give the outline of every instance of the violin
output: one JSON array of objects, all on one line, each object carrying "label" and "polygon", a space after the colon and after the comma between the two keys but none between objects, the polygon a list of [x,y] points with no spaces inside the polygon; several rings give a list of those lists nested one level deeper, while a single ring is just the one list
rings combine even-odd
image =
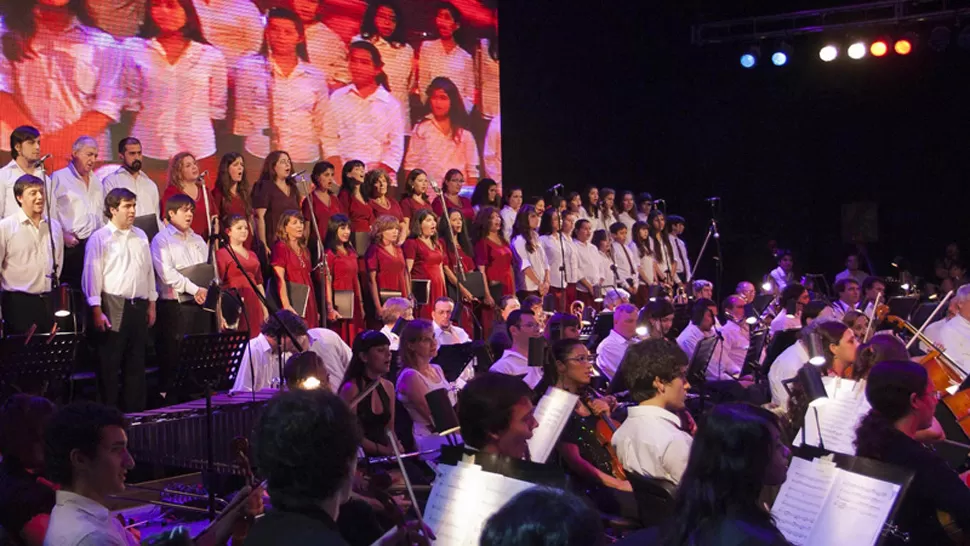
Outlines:
[{"label": "violin", "polygon": [[[621,480],[628,480],[625,472],[612,445],[612,438],[620,424],[610,417],[609,412],[604,412],[597,416],[599,419],[594,430],[597,441],[604,447],[609,454],[611,459],[611,464],[614,471],[614,477]],[[603,398],[593,388],[587,388],[580,400],[590,413],[595,415],[591,407],[592,398]]]},{"label": "violin", "polygon": [[959,372],[959,367],[934,343],[923,335],[912,325],[905,320],[895,315],[887,315],[886,320],[893,325],[905,329],[932,348],[933,350],[921,359],[920,363],[927,371],[930,380],[938,392],[949,393],[948,389],[961,384],[963,379]]}]

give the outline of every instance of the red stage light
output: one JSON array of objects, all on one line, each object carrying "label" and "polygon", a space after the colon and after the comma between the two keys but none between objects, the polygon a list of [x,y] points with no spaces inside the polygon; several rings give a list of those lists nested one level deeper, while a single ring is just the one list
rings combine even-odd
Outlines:
[{"label": "red stage light", "polygon": [[888,51],[888,46],[886,42],[880,40],[875,42],[870,46],[870,50],[871,54],[875,57],[881,57],[885,55]]},{"label": "red stage light", "polygon": [[912,45],[910,41],[905,39],[902,39],[895,42],[894,49],[897,54],[902,55],[908,55],[912,50]]}]

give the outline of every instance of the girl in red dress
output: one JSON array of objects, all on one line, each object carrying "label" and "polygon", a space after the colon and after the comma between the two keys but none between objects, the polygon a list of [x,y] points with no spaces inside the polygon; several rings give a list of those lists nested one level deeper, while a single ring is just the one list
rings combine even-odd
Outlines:
[{"label": "girl in red dress", "polygon": [[[276,238],[272,251],[271,265],[276,275],[278,296],[284,309],[292,311],[303,318],[309,328],[315,328],[319,326],[317,299],[312,272],[312,264],[306,238],[306,222],[298,210],[286,210],[280,215],[275,236]],[[300,311],[293,308],[286,287],[287,282],[309,286],[309,292],[305,312],[301,315]]]},{"label": "girl in red dress", "polygon": [[407,267],[404,253],[398,245],[400,229],[400,223],[395,217],[385,215],[378,218],[374,223],[371,235],[371,244],[365,256],[366,269],[369,281],[369,291],[374,310],[372,318],[375,322],[375,326],[381,322],[380,318],[383,312],[383,302],[380,297],[380,291],[400,292],[401,297],[409,298],[409,284],[407,276]]},{"label": "girl in red dress", "polygon": [[[251,338],[258,336],[263,322],[268,316],[268,312],[250,285],[243,273],[244,270],[255,283],[261,295],[265,296],[260,263],[255,253],[245,246],[246,241],[251,239],[248,220],[240,215],[232,215],[225,220],[226,229],[229,239],[229,247],[223,247],[217,252],[216,258],[222,289],[231,288],[236,290],[241,300],[245,317],[240,317],[239,328],[248,329]],[[230,247],[243,266],[242,272],[229,253]]]},{"label": "girl in red dress", "polygon": [[[342,209],[349,216],[351,231],[355,233],[369,233],[374,217],[373,211],[361,192],[361,187],[364,177],[364,163],[358,160],[351,160],[344,165],[342,175],[342,186],[338,196],[338,200]],[[360,251],[364,249],[356,249]]]},{"label": "girl in red dress", "polygon": [[[310,246],[311,252],[317,263],[320,257],[316,255],[317,244],[316,243],[318,230],[321,237],[325,236],[331,216],[345,213],[339,201],[331,192],[340,188],[334,182],[335,167],[331,162],[321,161],[315,164],[311,176],[311,180],[313,184],[313,190],[309,198],[304,199],[302,206],[302,214],[310,222],[307,227],[310,231]],[[311,204],[317,226],[317,230],[313,229],[311,217]]]},{"label": "girl in red dress", "polygon": [[375,218],[379,218],[382,216],[391,216],[403,223],[404,216],[401,207],[397,201],[388,196],[389,180],[386,172],[379,169],[366,172],[361,191],[362,195],[367,199],[372,209]]},{"label": "girl in red dress", "polygon": [[468,223],[473,222],[475,213],[470,199],[459,195],[459,193],[463,187],[465,179],[461,171],[457,169],[451,169],[446,173],[442,189],[442,195],[440,195],[433,200],[433,210],[440,218],[443,213],[442,196],[446,202],[449,210],[456,209],[460,210]]},{"label": "girl in red dress", "polygon": [[[191,225],[193,232],[207,240],[210,234],[209,227],[213,219],[218,219],[219,215],[218,204],[209,191],[199,180],[200,174],[198,165],[194,156],[187,152],[180,152],[171,158],[168,173],[168,185],[161,197],[160,210],[164,211],[167,200],[174,195],[184,194],[190,197],[195,204],[195,213]],[[208,215],[207,210],[206,203],[208,203]]]},{"label": "girl in red dress", "polygon": [[[515,282],[513,268],[513,254],[502,228],[502,220],[497,208],[489,207],[482,207],[476,216],[473,232],[477,238],[474,249],[475,261],[478,269],[484,274],[486,285],[490,288],[501,282],[503,296],[514,295],[515,289]],[[489,291],[486,295],[484,308],[482,313],[481,322],[484,327],[489,328],[494,321],[493,313],[496,304]]]},{"label": "girl in red dress", "polygon": [[411,236],[404,244],[404,252],[409,273],[414,280],[425,279],[430,281],[428,304],[422,305],[417,316],[431,320],[433,304],[438,298],[446,296],[445,280],[443,268],[444,256],[443,249],[437,240],[437,218],[431,210],[422,210],[415,215],[412,225]]},{"label": "girl in red dress", "polygon": [[219,210],[220,225],[225,227],[228,232],[229,227],[228,219],[232,216],[239,216],[248,224],[248,237],[244,244],[245,248],[252,249],[254,233],[253,213],[251,195],[251,187],[246,177],[244,157],[240,154],[235,152],[230,152],[223,155],[221,159],[214,189],[212,195]]},{"label": "girl in red dress", "polygon": [[[438,231],[439,238],[445,242],[446,256],[444,271],[448,284],[449,297],[457,301],[457,289],[460,288],[460,295],[463,302],[462,311],[459,324],[469,335],[474,335],[474,326],[472,318],[473,308],[479,302],[464,285],[458,287],[458,269],[456,256],[460,257],[462,271],[466,273],[476,270],[474,260],[471,256],[472,248],[465,227],[464,213],[457,208],[449,208],[448,225],[443,222],[439,222]],[[451,237],[452,233],[458,244],[457,251]]]},{"label": "girl in red dress", "polygon": [[[350,243],[351,231],[349,218],[341,214],[331,216],[325,238],[325,248],[329,273],[326,285],[327,297],[327,314],[331,329],[337,332],[348,345],[352,344],[357,334],[365,329],[361,287],[358,275],[358,255]],[[348,310],[335,309],[334,305],[333,293],[341,290],[352,290],[354,294],[353,301],[354,308],[352,319]]]},{"label": "girl in red dress", "polygon": [[411,224],[413,223],[415,215],[422,210],[427,210],[431,211],[432,207],[428,195],[429,181],[426,173],[420,169],[415,169],[409,172],[407,177],[403,195],[400,204],[405,221],[404,230],[405,233],[412,233]]}]

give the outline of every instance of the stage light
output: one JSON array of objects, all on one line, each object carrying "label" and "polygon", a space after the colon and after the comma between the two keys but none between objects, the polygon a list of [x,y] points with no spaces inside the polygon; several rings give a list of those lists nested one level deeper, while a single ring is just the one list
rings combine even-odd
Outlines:
[{"label": "stage light", "polygon": [[886,42],[882,40],[879,40],[872,43],[870,47],[870,53],[875,57],[881,57],[885,56],[888,52],[888,46]]},{"label": "stage light", "polygon": [[863,42],[856,42],[848,46],[847,53],[850,58],[855,60],[859,60],[865,57],[867,50],[866,44]]},{"label": "stage light", "polygon": [[946,26],[936,26],[931,32],[928,44],[930,48],[938,52],[942,52],[946,50],[950,43],[952,35],[952,32],[950,28]]},{"label": "stage light", "polygon": [[745,53],[741,55],[740,62],[743,68],[749,69],[753,68],[757,65],[760,58],[760,48],[756,46],[751,46]]},{"label": "stage light", "polygon": [[837,58],[839,53],[838,48],[834,45],[829,44],[821,48],[819,55],[820,59],[825,62],[829,62],[833,61]]},{"label": "stage light", "polygon": [[809,356],[809,363],[815,366],[820,366],[825,364],[825,360],[823,344],[822,340],[818,332],[812,332],[807,338],[806,343]]},{"label": "stage light", "polygon": [[894,51],[899,55],[904,56],[909,54],[912,50],[912,43],[908,40],[902,39],[895,42],[894,47]]},{"label": "stage light", "polygon": [[778,67],[786,65],[792,54],[792,49],[790,45],[784,42],[780,42],[771,55],[771,61],[773,65]]},{"label": "stage light", "polygon": [[765,281],[761,286],[761,287],[764,292],[768,292],[772,291],[773,287],[772,283],[769,281]]},{"label": "stage light", "polygon": [[754,316],[750,316],[745,319],[745,322],[749,325],[754,325],[758,322],[758,318]]}]

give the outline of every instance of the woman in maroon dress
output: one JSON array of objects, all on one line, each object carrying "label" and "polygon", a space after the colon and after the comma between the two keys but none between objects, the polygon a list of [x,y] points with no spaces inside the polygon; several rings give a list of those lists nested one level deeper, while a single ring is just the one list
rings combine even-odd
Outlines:
[{"label": "woman in maroon dress", "polygon": [[248,330],[251,338],[258,336],[263,322],[268,316],[268,312],[242,272],[246,272],[255,283],[261,295],[265,296],[263,289],[263,278],[259,261],[255,253],[245,246],[246,241],[251,239],[248,220],[240,215],[232,215],[225,219],[226,231],[229,238],[229,246],[244,267],[241,271],[231,256],[227,247],[222,248],[215,254],[221,283],[223,290],[231,288],[236,290],[243,306],[244,316],[240,318],[239,327]]},{"label": "woman in maroon dress", "polygon": [[[209,232],[209,227],[213,218],[219,218],[218,204],[204,184],[199,182],[200,175],[199,168],[194,156],[187,152],[180,152],[171,158],[168,173],[168,185],[161,196],[160,210],[164,211],[167,200],[175,194],[184,194],[191,198],[195,204],[195,212],[191,226],[194,233],[208,240]],[[208,202],[208,214],[206,214],[207,209],[206,204]]]},{"label": "woman in maroon dress", "polygon": [[408,174],[404,190],[400,204],[404,218],[405,223],[404,228],[405,233],[412,233],[411,225],[417,213],[422,210],[433,210],[428,195],[429,181],[426,173],[420,169],[414,169]]},{"label": "woman in maroon dress", "polygon": [[[331,329],[337,332],[345,342],[351,345],[357,334],[365,329],[361,287],[358,275],[358,255],[350,243],[351,231],[349,218],[341,213],[330,217],[324,244],[326,250],[327,266],[329,273],[326,285],[327,295],[327,314]],[[352,317],[349,309],[335,309],[333,298],[335,291],[354,291]]]},{"label": "woman in maroon dress", "polygon": [[411,230],[411,237],[404,243],[404,252],[409,273],[413,280],[430,280],[427,304],[421,306],[417,316],[431,320],[433,307],[433,303],[439,298],[447,295],[443,268],[444,256],[443,248],[437,240],[437,219],[431,210],[422,210],[415,215]]},{"label": "woman in maroon dress", "polygon": [[[272,254],[271,265],[276,275],[278,296],[283,308],[294,312],[303,318],[309,328],[317,328],[319,323],[316,292],[314,287],[311,258],[307,247],[306,222],[298,210],[285,210],[279,217]],[[309,286],[309,293],[305,309],[294,309],[286,287],[287,282]]]},{"label": "woman in maroon dress", "polygon": [[[351,230],[353,234],[362,233],[369,233],[374,219],[373,211],[368,202],[361,192],[364,175],[364,163],[358,160],[353,160],[346,163],[343,168],[342,177],[343,184],[338,195],[338,200],[342,209],[349,217]],[[357,249],[359,253],[365,249]]]},{"label": "woman in maroon dress", "polygon": [[382,216],[391,216],[403,223],[404,216],[401,208],[398,202],[394,199],[388,196],[389,184],[389,180],[386,172],[379,169],[366,172],[361,191],[362,195],[366,198],[373,211],[374,218],[379,218]]},{"label": "woman in maroon dress", "polygon": [[[319,258],[316,254],[318,229],[320,237],[324,237],[328,228],[331,216],[345,213],[339,201],[332,192],[340,188],[334,182],[334,175],[335,169],[332,163],[325,161],[315,163],[311,176],[313,190],[309,198],[305,199],[302,206],[302,213],[309,223],[307,227],[310,231],[309,246],[315,262],[319,262]],[[311,214],[311,205],[317,228],[313,229]]]},{"label": "woman in maroon dress", "polygon": [[395,217],[384,215],[375,220],[371,234],[371,244],[365,256],[365,261],[370,295],[374,311],[372,317],[374,321],[373,326],[379,327],[383,310],[383,303],[388,299],[379,297],[382,291],[390,298],[389,292],[396,292],[395,296],[409,298],[409,284],[407,280],[407,269],[404,253],[398,245],[400,229],[400,222]]},{"label": "woman in maroon dress", "polygon": [[[492,207],[483,207],[476,216],[473,232],[476,238],[474,249],[475,262],[478,268],[484,275],[486,284],[490,289],[495,285],[501,283],[503,296],[515,294],[515,282],[513,270],[513,254],[502,228],[502,220],[498,210]],[[494,322],[493,317],[494,308],[496,303],[490,292],[486,293],[485,306],[482,313],[481,322],[487,329]]]},{"label": "woman in maroon dress", "polygon": [[475,213],[470,199],[462,196],[459,193],[463,187],[465,179],[461,171],[457,169],[451,169],[446,173],[442,189],[442,194],[436,197],[433,201],[433,210],[440,218],[443,214],[442,199],[442,195],[446,202],[449,210],[456,209],[461,211],[468,224],[473,223]]},{"label": "woman in maroon dress", "polygon": [[[472,248],[467,232],[464,228],[465,222],[463,212],[457,208],[449,208],[448,225],[443,222],[439,222],[438,231],[439,238],[445,242],[446,255],[444,271],[448,284],[448,296],[457,301],[458,291],[463,302],[462,313],[459,324],[469,335],[474,335],[472,315],[473,309],[479,302],[464,285],[458,286],[458,271],[456,256],[461,258],[461,269],[465,273],[476,270],[474,260],[471,256]],[[457,251],[452,239],[452,233],[457,243]]]},{"label": "woman in maroon dress", "polygon": [[289,155],[283,151],[273,151],[265,159],[261,174],[253,190],[252,199],[255,216],[256,231],[255,236],[266,245],[267,249],[273,249],[280,219],[285,211],[300,211],[300,195],[297,187],[289,178],[292,173],[292,165]]},{"label": "woman in maroon dress", "polygon": [[231,216],[239,216],[248,224],[248,237],[244,244],[245,248],[251,249],[254,236],[254,229],[251,188],[246,176],[244,158],[240,153],[230,152],[223,155],[221,159],[214,189],[212,195],[220,214],[220,223],[227,231],[230,227],[228,221]]}]

